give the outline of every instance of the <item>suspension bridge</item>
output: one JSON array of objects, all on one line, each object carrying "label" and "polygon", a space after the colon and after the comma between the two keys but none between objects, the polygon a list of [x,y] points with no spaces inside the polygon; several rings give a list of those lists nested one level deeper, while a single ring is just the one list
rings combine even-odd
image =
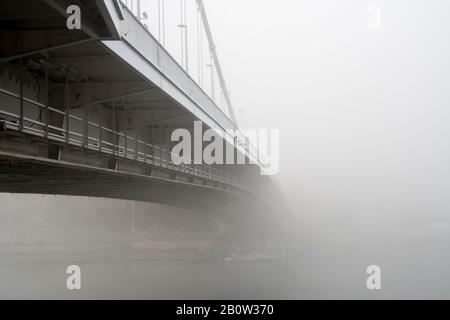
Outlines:
[{"label": "suspension bridge", "polygon": [[[0,6],[0,192],[51,194],[113,198],[154,202],[197,209],[215,210],[219,207],[229,208],[231,204],[254,202],[262,207],[281,198],[279,189],[272,178],[260,174],[263,169],[257,150],[239,128],[203,1],[199,0],[163,0],[131,1],[103,0],[2,0]],[[174,164],[171,155],[171,131],[181,127],[193,132],[193,121],[201,121],[205,129],[214,129],[237,154],[245,155],[247,165]],[[69,30],[66,25],[69,5],[77,5],[81,10],[81,29]]]}]

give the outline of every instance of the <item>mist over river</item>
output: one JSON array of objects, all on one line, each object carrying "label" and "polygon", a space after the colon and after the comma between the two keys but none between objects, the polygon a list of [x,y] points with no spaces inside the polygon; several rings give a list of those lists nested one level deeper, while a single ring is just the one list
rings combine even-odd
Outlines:
[{"label": "mist over river", "polygon": [[[5,195],[0,195],[2,206],[0,213],[0,299],[290,299],[444,299],[450,297],[450,252],[447,246],[449,240],[445,225],[416,224],[404,229],[404,237],[399,237],[394,233],[372,234],[360,229],[332,229],[321,223],[316,225],[289,217],[283,227],[272,234],[255,222],[228,222],[225,218],[152,204],[114,200],[32,195]],[[366,283],[368,278],[367,266],[378,265],[381,269],[381,290],[368,290]],[[79,266],[81,273],[81,290],[69,290],[66,283],[70,275],[65,271],[72,265]]]},{"label": "mist over river", "polygon": [[373,261],[374,256],[364,258],[347,256],[325,256],[274,262],[228,263],[170,261],[145,261],[95,262],[81,263],[82,277],[82,290],[69,291],[66,287],[66,271],[67,263],[0,265],[0,298],[5,299],[181,299],[345,299],[399,299],[410,298],[441,299],[450,297],[449,277],[441,277],[447,273],[450,261],[449,254],[442,259],[428,254],[417,254],[402,258],[410,263],[410,269],[405,269],[402,264],[396,263],[395,257],[385,257],[385,260],[377,259],[384,267],[382,291],[368,291],[365,285],[366,276],[365,267]]}]

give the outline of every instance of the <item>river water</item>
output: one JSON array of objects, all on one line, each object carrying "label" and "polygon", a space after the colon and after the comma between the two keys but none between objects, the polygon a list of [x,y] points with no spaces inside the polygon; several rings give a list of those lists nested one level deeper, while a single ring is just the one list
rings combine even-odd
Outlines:
[{"label": "river water", "polygon": [[[431,255],[418,253],[402,257],[400,264],[394,256],[384,257],[327,256],[327,255],[267,262],[238,262],[232,263],[173,261],[124,261],[90,262],[81,263],[81,290],[67,290],[66,285],[66,268],[71,263],[25,263],[0,265],[0,298],[5,299],[401,299],[432,298],[441,299],[450,297],[450,284],[448,274],[450,260],[448,255]],[[366,267],[374,262],[375,257],[382,270],[382,290],[371,291],[366,288]]]},{"label": "river water", "polygon": [[[0,195],[0,299],[312,299],[450,299],[450,253],[447,229],[427,229],[423,226],[409,234],[402,230],[402,239],[380,234],[376,245],[364,245],[364,237],[349,237],[344,233],[341,241],[322,241],[326,236],[326,232],[319,233],[313,241],[304,240],[307,229],[292,233],[298,237],[292,237],[273,248],[288,248],[284,259],[259,262],[224,261],[235,249],[256,251],[270,246],[262,242],[255,246],[252,239],[238,238],[240,234],[257,233],[253,225],[240,230],[228,229],[210,217],[144,203],[131,206],[129,202],[98,199],[11,195]],[[81,290],[68,290],[66,285],[68,265],[78,265],[81,269]],[[381,290],[367,290],[367,266],[376,265],[381,268]]]}]

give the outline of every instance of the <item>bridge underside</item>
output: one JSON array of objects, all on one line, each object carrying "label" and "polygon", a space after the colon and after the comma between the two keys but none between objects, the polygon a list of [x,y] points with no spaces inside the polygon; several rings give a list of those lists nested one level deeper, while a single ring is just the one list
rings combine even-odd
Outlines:
[{"label": "bridge underside", "polygon": [[9,193],[40,194],[110,198],[151,202],[180,207],[207,213],[217,212],[221,214],[230,212],[230,208],[237,209],[241,213],[250,209],[249,203],[254,202],[251,198],[235,192],[222,190],[209,186],[194,186],[188,183],[183,183],[165,179],[135,174],[120,173],[110,170],[96,168],[85,165],[79,165],[58,161],[54,161],[33,157],[21,156],[0,152],[0,192]]}]

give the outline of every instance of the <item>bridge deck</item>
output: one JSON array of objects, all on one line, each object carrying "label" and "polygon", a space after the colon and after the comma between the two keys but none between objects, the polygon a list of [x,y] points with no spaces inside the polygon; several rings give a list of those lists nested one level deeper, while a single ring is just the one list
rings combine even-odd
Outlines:
[{"label": "bridge deck", "polygon": [[[65,14],[61,11],[67,1],[7,0],[8,15],[0,14],[0,39],[4,39],[0,53],[0,192],[23,192],[82,195],[171,202],[170,198],[184,198],[180,202],[185,204],[221,192],[227,200],[230,194],[251,197],[258,193],[264,199],[262,189],[276,190],[270,178],[260,175],[259,165],[250,149],[238,131],[232,134],[226,129],[237,129],[235,125],[131,13],[125,9],[119,16],[113,6],[114,0],[95,1],[101,5],[89,5],[82,30],[68,31],[65,25]],[[201,120],[207,127],[215,129],[236,150],[254,161],[256,165],[236,166],[176,165],[171,161],[170,142],[167,137],[171,129],[178,128],[192,129],[194,120]],[[28,12],[21,11],[20,1],[29,4]],[[215,196],[211,196],[212,201],[219,201]],[[168,190],[177,190],[172,195]]]}]

